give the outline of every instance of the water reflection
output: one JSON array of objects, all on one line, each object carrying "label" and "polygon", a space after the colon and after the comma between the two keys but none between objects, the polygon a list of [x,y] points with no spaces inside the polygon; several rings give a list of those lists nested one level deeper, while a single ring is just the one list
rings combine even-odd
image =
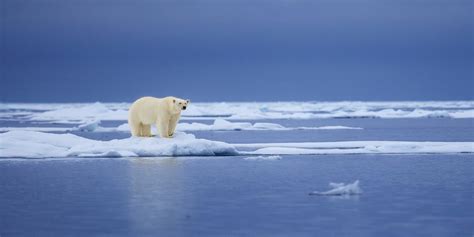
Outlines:
[{"label": "water reflection", "polygon": [[166,233],[171,231],[175,234],[180,234],[180,228],[187,217],[184,208],[178,208],[184,205],[189,205],[189,199],[184,188],[183,181],[183,167],[180,161],[172,157],[156,157],[154,158],[137,158],[129,160],[129,174],[130,178],[129,189],[130,194],[128,206],[129,210],[130,232],[140,234],[150,234],[159,232]]}]

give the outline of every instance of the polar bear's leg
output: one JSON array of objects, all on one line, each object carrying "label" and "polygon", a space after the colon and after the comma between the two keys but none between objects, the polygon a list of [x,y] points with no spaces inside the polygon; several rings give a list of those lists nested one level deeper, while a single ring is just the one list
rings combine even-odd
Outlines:
[{"label": "polar bear's leg", "polygon": [[172,116],[169,122],[168,133],[168,134],[170,137],[174,135],[175,130],[179,119],[179,116]]},{"label": "polar bear's leg", "polygon": [[140,128],[140,123],[135,122],[131,120],[128,121],[128,122],[131,132],[132,136],[140,136],[141,129]]},{"label": "polar bear's leg", "polygon": [[141,126],[141,130],[142,136],[147,137],[151,137],[151,125],[147,125],[143,124]]},{"label": "polar bear's leg", "polygon": [[143,136],[143,124],[141,123],[140,122],[137,129],[138,131],[138,136],[141,137]]},{"label": "polar bear's leg", "polygon": [[161,137],[164,138],[169,138],[168,132],[169,126],[169,120],[162,120],[158,122],[157,123],[156,125],[159,131],[158,131]]}]

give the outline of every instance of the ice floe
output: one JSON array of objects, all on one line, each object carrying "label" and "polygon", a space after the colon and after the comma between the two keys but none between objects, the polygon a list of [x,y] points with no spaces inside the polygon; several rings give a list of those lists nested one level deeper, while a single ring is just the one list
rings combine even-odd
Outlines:
[{"label": "ice floe", "polygon": [[134,137],[107,141],[92,140],[71,134],[56,134],[32,131],[12,131],[0,134],[0,158],[12,158],[16,157],[29,158],[81,157],[142,157],[165,156],[213,156],[236,155],[256,155],[255,159],[274,158],[279,155],[290,154],[296,155],[303,154],[406,154],[433,153],[474,153],[474,142],[416,142],[394,141],[368,141],[334,142],[272,143],[235,144],[203,139],[197,139],[194,135],[181,132],[176,132],[174,139],[162,139],[157,137],[147,138],[138,138]]},{"label": "ice floe", "polygon": [[87,132],[98,130],[96,129],[101,128],[100,125],[101,121],[99,120],[93,120],[86,122],[82,124],[81,124],[74,129],[76,129],[80,131],[89,131]]},{"label": "ice floe", "polygon": [[362,191],[360,187],[359,186],[359,180],[357,180],[353,183],[346,184],[342,183],[330,183],[329,186],[333,189],[326,191],[322,192],[316,191],[309,193],[309,195],[313,195],[334,196],[353,195],[357,195],[362,193]]},{"label": "ice floe", "polygon": [[346,141],[342,142],[313,142],[291,143],[263,143],[241,144],[233,144],[237,149],[246,150],[244,154],[263,155],[289,155],[332,154],[410,154],[443,153],[474,153],[474,142],[426,142],[404,141]]},{"label": "ice floe", "polygon": [[[273,102],[239,103],[235,102],[229,103],[222,102],[218,103],[193,103],[182,115],[182,120],[196,120],[222,118],[229,120],[291,119],[314,119],[337,118],[431,118],[435,117],[452,118],[474,118],[474,101],[434,101],[418,102],[414,101],[386,102],[369,102],[344,101],[340,102]],[[115,120],[126,121],[129,103],[100,103],[66,104],[26,104],[0,103],[0,118],[19,118],[32,121],[45,121],[70,123],[75,122],[79,123],[90,120]]]},{"label": "ice floe", "polygon": [[66,127],[0,127],[0,132],[17,131],[28,131],[47,132],[67,132],[76,130],[74,128]]},{"label": "ice floe", "polygon": [[236,155],[238,153],[232,145],[222,142],[198,139],[193,134],[180,133],[176,133],[174,139],[163,139],[155,137],[151,138],[139,138],[133,137],[125,139],[119,139],[108,141],[100,141],[88,139],[71,134],[56,134],[28,131],[13,131],[0,134],[0,157],[5,158],[19,157],[22,158],[44,158],[67,157],[142,157],[165,156],[213,156]]},{"label": "ice floe", "polygon": [[113,127],[101,127],[100,125],[101,121],[99,120],[92,120],[90,121],[86,121],[74,127],[0,127],[0,132],[17,131],[27,131],[50,132],[70,132],[74,131],[91,132],[112,132],[117,131],[117,128]]},{"label": "ice floe", "polygon": [[[362,130],[363,128],[359,127],[337,126],[306,127],[287,127],[274,123],[253,123],[255,124],[244,122],[232,122],[222,119],[216,119],[212,124],[196,123],[198,122],[188,123],[183,122],[177,125],[177,131],[258,131],[265,130],[278,131],[301,130]],[[74,127],[0,127],[0,132],[13,131],[30,131],[53,132],[68,132],[72,131],[95,132],[130,132],[129,124],[125,123],[116,127],[104,127],[100,126],[101,120],[92,120],[90,121],[86,121]],[[157,134],[156,129],[153,124],[152,129],[152,133]]]},{"label": "ice floe", "polygon": [[282,158],[281,156],[277,155],[273,155],[269,156],[253,156],[245,157],[244,160],[281,160]]}]

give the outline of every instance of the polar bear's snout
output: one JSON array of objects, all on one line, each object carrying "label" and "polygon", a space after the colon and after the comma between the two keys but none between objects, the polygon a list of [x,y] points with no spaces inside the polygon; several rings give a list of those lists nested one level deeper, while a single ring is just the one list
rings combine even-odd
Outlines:
[{"label": "polar bear's snout", "polygon": [[186,110],[186,106],[184,106],[183,105],[182,110]]}]

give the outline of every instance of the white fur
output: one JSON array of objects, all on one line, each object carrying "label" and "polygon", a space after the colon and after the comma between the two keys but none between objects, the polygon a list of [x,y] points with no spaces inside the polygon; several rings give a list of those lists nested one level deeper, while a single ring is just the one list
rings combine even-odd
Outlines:
[{"label": "white fur", "polygon": [[189,101],[174,97],[157,98],[153,97],[142,97],[134,102],[129,109],[129,115],[128,122],[131,130],[132,136],[147,137],[152,136],[151,131],[151,125],[155,123],[159,134],[162,138],[168,138],[172,137],[181,114],[182,109],[186,107]]}]

